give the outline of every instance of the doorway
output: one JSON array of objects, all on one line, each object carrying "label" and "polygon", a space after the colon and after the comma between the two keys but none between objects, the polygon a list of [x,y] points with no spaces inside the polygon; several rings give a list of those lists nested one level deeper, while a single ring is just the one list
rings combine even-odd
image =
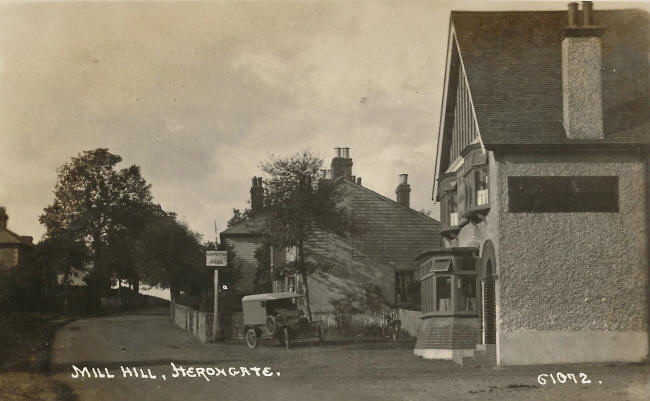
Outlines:
[{"label": "doorway", "polygon": [[483,337],[483,344],[496,344],[496,313],[495,290],[495,283],[492,265],[492,261],[488,259],[486,266],[484,278],[482,280],[482,315]]}]

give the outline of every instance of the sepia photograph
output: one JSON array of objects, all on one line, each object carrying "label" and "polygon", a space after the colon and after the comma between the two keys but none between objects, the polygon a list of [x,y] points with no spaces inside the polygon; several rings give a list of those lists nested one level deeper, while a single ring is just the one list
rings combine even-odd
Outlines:
[{"label": "sepia photograph", "polygon": [[648,401],[650,397],[650,1],[335,0],[73,1],[0,0],[0,401],[268,401],[595,400]]}]

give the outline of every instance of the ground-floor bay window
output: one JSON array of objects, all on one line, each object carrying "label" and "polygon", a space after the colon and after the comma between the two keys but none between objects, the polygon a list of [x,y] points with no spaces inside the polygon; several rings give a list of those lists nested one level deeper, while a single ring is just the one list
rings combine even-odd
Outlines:
[{"label": "ground-floor bay window", "polygon": [[479,315],[479,304],[477,289],[479,285],[475,258],[476,248],[457,247],[429,251],[421,265],[421,306],[423,314],[438,315]]}]

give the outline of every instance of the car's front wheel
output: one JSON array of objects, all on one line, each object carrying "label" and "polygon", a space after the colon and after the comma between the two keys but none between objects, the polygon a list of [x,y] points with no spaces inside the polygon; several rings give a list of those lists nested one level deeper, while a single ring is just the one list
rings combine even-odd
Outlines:
[{"label": "car's front wheel", "polygon": [[253,349],[257,347],[259,339],[258,340],[258,335],[256,330],[252,328],[249,328],[246,332],[245,338],[246,340],[247,346],[251,349]]}]

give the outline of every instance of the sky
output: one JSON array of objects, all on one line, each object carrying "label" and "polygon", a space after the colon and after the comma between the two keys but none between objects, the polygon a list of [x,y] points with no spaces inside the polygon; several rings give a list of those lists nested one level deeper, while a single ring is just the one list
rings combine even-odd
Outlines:
[{"label": "sky", "polygon": [[[234,208],[243,209],[248,206],[251,177],[262,175],[258,165],[272,156],[289,156],[307,148],[323,157],[327,168],[336,147],[350,147],[354,175],[362,177],[363,185],[394,200],[399,174],[408,173],[411,186],[411,208],[439,213],[431,198],[450,10],[521,10],[566,9],[567,2],[461,2],[409,0],[396,2],[357,1],[341,2],[95,2],[73,3],[43,2],[0,2],[0,204],[8,210],[10,230],[39,240],[44,231],[37,218],[52,201],[58,168],[82,151],[103,147],[124,158],[119,167],[139,165],[157,203],[174,212],[206,241],[215,239],[215,222],[219,231],[224,230]],[[648,8],[648,3],[595,3],[595,8]]]}]

